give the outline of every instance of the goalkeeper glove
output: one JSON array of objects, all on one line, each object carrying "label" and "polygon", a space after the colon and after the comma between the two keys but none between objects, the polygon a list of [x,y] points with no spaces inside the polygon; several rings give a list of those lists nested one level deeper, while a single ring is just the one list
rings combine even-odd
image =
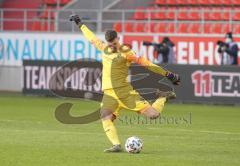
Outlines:
[{"label": "goalkeeper glove", "polygon": [[171,72],[167,72],[166,77],[175,85],[179,85],[180,83],[180,76],[177,74]]},{"label": "goalkeeper glove", "polygon": [[76,15],[70,15],[70,16],[69,20],[72,21],[74,21],[77,26],[81,27],[83,24],[81,19],[78,15],[74,14]]}]

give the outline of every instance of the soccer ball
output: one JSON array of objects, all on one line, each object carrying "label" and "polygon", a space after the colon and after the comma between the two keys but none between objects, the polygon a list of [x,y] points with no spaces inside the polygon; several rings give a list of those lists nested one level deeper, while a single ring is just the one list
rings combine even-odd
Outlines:
[{"label": "soccer ball", "polygon": [[140,151],[141,151],[143,147],[143,143],[142,140],[135,136],[134,136],[132,137],[131,137],[127,139],[125,144],[125,148],[128,153],[140,153]]}]

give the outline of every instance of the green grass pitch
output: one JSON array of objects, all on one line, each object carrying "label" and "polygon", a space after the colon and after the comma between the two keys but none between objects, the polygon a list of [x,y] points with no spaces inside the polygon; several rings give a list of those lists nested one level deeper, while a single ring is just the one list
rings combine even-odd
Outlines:
[{"label": "green grass pitch", "polygon": [[[123,112],[121,118],[116,124],[120,138],[123,144],[128,137],[135,135],[141,138],[144,143],[144,148],[140,154],[129,154],[125,152],[116,154],[109,154],[103,153],[104,148],[111,146],[103,131],[102,126],[100,121],[83,125],[69,125],[63,124],[57,121],[54,116],[54,111],[57,105],[65,101],[70,101],[74,103],[72,114],[75,116],[84,115],[97,109],[99,103],[76,100],[67,100],[52,98],[47,98],[5,94],[0,96],[0,166],[83,166],[87,165],[106,166],[140,165],[147,166],[204,166],[209,165],[224,166],[228,165],[235,166],[240,165],[240,107],[224,106],[191,105],[187,104],[167,104],[162,116],[170,119],[183,117],[184,120],[177,123],[159,121],[151,124],[134,120],[135,114],[127,111]],[[133,119],[125,119],[126,115]]]}]

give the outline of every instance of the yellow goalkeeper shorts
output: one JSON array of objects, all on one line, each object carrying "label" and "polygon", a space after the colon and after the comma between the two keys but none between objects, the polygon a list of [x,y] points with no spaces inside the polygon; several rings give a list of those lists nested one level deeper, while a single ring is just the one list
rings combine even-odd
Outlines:
[{"label": "yellow goalkeeper shorts", "polygon": [[149,102],[142,98],[138,92],[134,90],[132,86],[124,86],[126,87],[122,87],[113,89],[104,90],[104,93],[101,105],[101,108],[104,109],[112,110],[116,116],[118,115],[120,110],[122,109],[126,109],[138,112],[140,113],[148,109],[150,106]]}]

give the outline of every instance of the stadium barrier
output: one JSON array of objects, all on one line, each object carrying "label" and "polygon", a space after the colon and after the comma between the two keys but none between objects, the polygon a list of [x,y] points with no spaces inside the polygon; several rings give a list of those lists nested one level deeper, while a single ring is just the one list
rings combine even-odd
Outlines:
[{"label": "stadium barrier", "polygon": [[[0,65],[13,66],[22,66],[22,60],[51,60],[60,61],[65,60],[69,61],[74,60],[88,58],[99,60],[101,60],[100,52],[95,48],[84,38],[82,34],[68,34],[60,33],[62,34],[50,33],[17,33],[5,32],[0,34]],[[207,65],[221,65],[221,57],[217,51],[218,47],[215,43],[219,40],[224,40],[224,35],[200,35],[202,36],[194,35],[172,35],[168,35],[175,44],[176,60],[177,64]],[[138,56],[145,56],[152,61],[158,63],[153,56],[153,46],[148,47],[142,45],[142,41],[161,41],[164,36],[160,34],[150,35],[131,34],[133,35],[127,35],[121,36],[122,43],[130,44]],[[238,43],[240,49],[240,36],[237,36],[233,39]],[[104,34],[96,34],[102,39],[104,39]],[[240,55],[239,57],[239,63],[240,61]]]},{"label": "stadium barrier", "polygon": [[1,66],[1,63],[0,65],[0,91],[17,92],[21,92],[22,90],[22,75],[23,75],[22,71],[22,67],[20,66]]},{"label": "stadium barrier", "polygon": [[[79,59],[90,58],[101,62],[101,53],[95,48],[80,34],[58,33],[34,33],[26,32],[28,33],[0,32],[0,82],[1,80],[0,89],[2,91],[21,91],[22,87],[22,64],[23,60],[36,60],[71,61]],[[178,64],[203,65],[207,65],[220,64],[221,56],[216,51],[218,47],[216,44],[216,40],[223,40],[224,35],[200,35],[202,36],[187,34],[156,34],[122,34],[121,39],[123,43],[131,44],[137,55],[144,56],[156,63],[158,63],[153,57],[153,47],[148,47],[141,45],[144,40],[157,42],[162,40],[163,36],[167,35],[175,44],[176,60]],[[240,48],[240,36],[236,35],[233,37],[238,43]],[[96,35],[104,40],[104,35],[100,33]],[[239,57],[239,63],[240,61],[240,55]]]},{"label": "stadium barrier", "polygon": [[[156,89],[165,90],[174,90],[177,94],[177,98],[174,102],[199,103],[226,104],[233,104],[235,105],[240,104],[240,68],[235,66],[217,66],[195,65],[167,65],[166,69],[179,73],[181,76],[181,86],[174,86],[167,80],[160,76],[147,70],[140,66],[132,66],[130,69],[130,80],[134,87],[144,96],[153,93]],[[101,62],[94,62],[76,61],[71,63],[62,61],[33,61],[25,60],[23,64],[23,93],[26,94],[51,95],[82,98],[94,99],[93,93],[101,93],[101,83],[100,79],[101,73]],[[59,71],[55,76],[52,86],[50,82],[53,76],[58,71]],[[49,89],[51,86],[51,92]]]}]

